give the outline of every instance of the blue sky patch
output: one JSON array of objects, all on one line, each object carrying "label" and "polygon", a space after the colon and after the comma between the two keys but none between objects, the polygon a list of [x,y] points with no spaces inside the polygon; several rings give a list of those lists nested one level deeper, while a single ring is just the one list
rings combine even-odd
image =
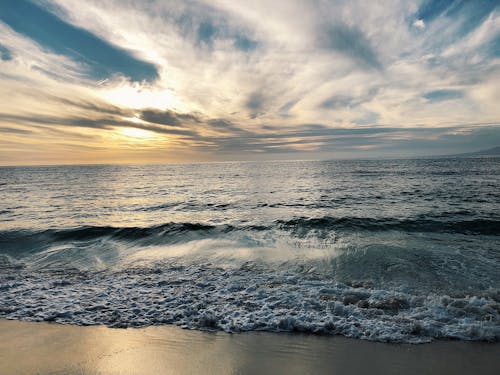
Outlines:
[{"label": "blue sky patch", "polygon": [[216,36],[217,32],[217,28],[210,22],[206,21],[201,23],[198,28],[197,35],[197,40],[198,44],[205,44],[209,46],[213,45],[213,41]]},{"label": "blue sky patch", "polygon": [[11,60],[12,59],[12,55],[9,49],[8,49],[2,45],[0,45],[0,60],[5,61]]},{"label": "blue sky patch", "polygon": [[436,90],[425,93],[422,97],[430,101],[435,102],[450,100],[458,99],[463,98],[464,95],[462,91],[458,90],[452,90],[444,89],[442,90]]},{"label": "blue sky patch", "polygon": [[242,35],[236,35],[235,38],[234,46],[238,49],[245,52],[249,52],[254,50],[256,49],[258,44],[257,42],[246,37]]},{"label": "blue sky patch", "polygon": [[488,50],[490,55],[494,57],[500,57],[500,34],[497,34],[487,46]]},{"label": "blue sky patch", "polygon": [[352,27],[348,25],[338,23],[330,26],[323,32],[322,39],[322,46],[325,48],[337,51],[349,57],[357,62],[362,66],[366,68],[381,69],[382,67],[375,50],[361,30],[356,27]]},{"label": "blue sky patch", "polygon": [[122,74],[134,81],[152,81],[159,77],[156,68],[153,64],[137,59],[129,52],[112,45],[85,30],[67,23],[48,11],[28,1],[22,0],[1,0],[0,5],[0,20],[10,26],[13,30],[30,38],[43,47],[55,53],[65,55],[76,61],[85,65],[91,77],[97,80],[107,78],[115,74]]},{"label": "blue sky patch", "polygon": [[422,19],[425,23],[429,23],[440,17],[448,17],[454,19],[462,19],[457,37],[462,37],[466,35],[483,23],[490,13],[500,6],[499,0],[483,0],[479,1],[465,0],[428,0],[423,2],[416,15],[416,19]]}]

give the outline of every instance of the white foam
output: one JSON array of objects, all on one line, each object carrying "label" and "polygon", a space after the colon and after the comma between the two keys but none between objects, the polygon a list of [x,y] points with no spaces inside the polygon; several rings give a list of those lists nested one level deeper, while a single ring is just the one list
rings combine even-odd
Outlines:
[{"label": "white foam", "polygon": [[452,297],[441,295],[419,295],[396,290],[375,289],[365,286],[351,286],[328,279],[320,279],[310,273],[300,274],[264,266],[255,262],[248,262],[237,268],[214,267],[210,264],[186,265],[160,262],[153,267],[124,269],[111,272],[35,272],[5,267],[0,278],[0,315],[4,318],[79,324],[103,324],[115,327],[173,324],[192,329],[215,329],[233,332],[254,330],[281,331],[298,331],[326,334],[339,334],[350,337],[379,341],[425,343],[435,338],[454,338],[468,340],[500,341],[499,290],[488,290],[481,295]]},{"label": "white foam", "polygon": [[122,257],[119,267],[125,268],[139,265],[144,266],[151,265],[159,261],[176,260],[192,264],[201,263],[215,263],[222,267],[239,267],[247,262],[260,262],[268,264],[295,263],[299,261],[326,260],[336,257],[347,245],[342,241],[335,241],[333,232],[327,239],[319,240],[315,237],[295,238],[279,231],[272,231],[272,236],[268,233],[252,233],[251,237],[241,233],[232,233],[223,238],[215,238],[197,239],[175,244],[142,247],[138,250]]}]

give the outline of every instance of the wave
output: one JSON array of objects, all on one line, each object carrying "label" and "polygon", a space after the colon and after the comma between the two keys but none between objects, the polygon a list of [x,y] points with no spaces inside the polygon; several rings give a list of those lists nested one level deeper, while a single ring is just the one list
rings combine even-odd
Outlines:
[{"label": "wave", "polygon": [[213,233],[215,231],[221,232],[233,230],[231,226],[216,226],[197,223],[166,223],[166,224],[148,227],[123,227],[101,226],[86,226],[71,228],[39,230],[16,230],[0,231],[0,246],[6,251],[17,244],[16,248],[20,248],[28,246],[34,247],[52,243],[78,241],[89,241],[104,238],[128,241],[134,241],[144,239],[156,239],[167,238],[174,239],[179,238],[188,233],[198,232],[207,234],[209,232]]},{"label": "wave", "polygon": [[411,219],[379,218],[345,217],[339,218],[326,216],[317,218],[300,217],[287,220],[279,220],[267,225],[215,225],[189,222],[179,223],[173,222],[147,227],[84,226],[73,228],[38,230],[14,230],[0,231],[0,247],[6,250],[16,248],[37,247],[48,243],[74,241],[88,241],[103,238],[125,241],[137,241],[146,240],[149,244],[160,243],[169,243],[192,239],[192,235],[198,238],[208,238],[236,231],[255,232],[270,230],[281,230],[298,237],[309,235],[313,231],[317,232],[390,231],[451,233],[473,235],[500,235],[500,220],[490,219],[455,220],[456,221],[421,218]]},{"label": "wave", "polygon": [[[174,324],[194,329],[211,329],[231,332],[261,330],[281,332],[292,331],[342,335],[369,340],[397,342],[425,342],[437,338],[500,341],[499,255],[495,245],[497,238],[469,238],[482,244],[482,248],[471,245],[471,251],[457,248],[452,242],[461,243],[462,237],[446,235],[441,246],[429,246],[424,236],[414,236],[415,242],[407,241],[394,242],[381,240],[378,231],[423,231],[497,235],[498,222],[494,220],[445,221],[448,215],[442,214],[441,220],[425,218],[401,219],[335,217],[297,218],[272,222],[268,225],[217,225],[198,223],[170,223],[147,227],[88,226],[75,228],[0,231],[0,317],[77,324],[103,324],[115,327],[134,327],[163,324]],[[359,231],[373,232],[358,236]]]},{"label": "wave", "polygon": [[369,285],[341,283],[273,269],[261,271],[250,264],[229,270],[207,264],[185,266],[163,265],[146,269],[137,268],[114,272],[49,272],[33,274],[21,269],[12,269],[0,274],[0,317],[4,318],[90,325],[102,324],[114,327],[139,327],[151,325],[172,324],[193,329],[222,330],[228,332],[257,331],[290,332],[294,331],[321,334],[338,334],[350,337],[377,341],[415,343],[428,342],[435,338],[500,341],[500,295],[498,290],[489,290],[473,295],[469,293],[453,296],[430,293],[421,295],[403,291],[375,288]]},{"label": "wave", "polygon": [[326,216],[318,218],[310,218],[302,217],[284,221],[278,221],[279,225],[284,228],[292,229],[297,231],[314,229],[325,230],[335,230],[352,231],[356,230],[373,231],[386,231],[390,230],[410,232],[440,232],[466,234],[500,235],[500,220],[488,219],[454,220],[438,220],[431,218],[399,219],[393,218],[374,218],[348,217],[338,218]]}]

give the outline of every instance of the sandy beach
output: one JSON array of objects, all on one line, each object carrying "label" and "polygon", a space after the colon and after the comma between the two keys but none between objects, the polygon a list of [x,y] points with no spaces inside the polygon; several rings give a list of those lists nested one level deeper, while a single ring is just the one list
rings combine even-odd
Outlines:
[{"label": "sandy beach", "polygon": [[339,337],[328,337],[294,334],[253,333],[235,334],[193,331],[171,326],[159,326],[142,329],[112,329],[101,326],[80,326],[0,320],[0,374],[6,375],[41,374],[144,374],[364,374],[497,374],[500,367],[500,344],[452,341],[439,341],[422,345],[407,345],[376,343]]}]

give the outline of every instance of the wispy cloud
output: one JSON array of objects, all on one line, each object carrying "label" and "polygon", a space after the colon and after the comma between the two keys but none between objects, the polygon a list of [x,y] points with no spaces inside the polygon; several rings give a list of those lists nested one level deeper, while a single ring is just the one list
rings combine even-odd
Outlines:
[{"label": "wispy cloud", "polygon": [[320,39],[320,45],[325,48],[340,52],[353,59],[355,63],[357,63],[363,67],[378,69],[382,69],[382,65],[379,60],[376,52],[365,35],[356,27],[343,24],[337,21],[332,25],[330,25],[321,32]]},{"label": "wispy cloud", "polygon": [[101,79],[116,74],[122,74],[129,77],[133,80],[154,80],[158,75],[154,65],[135,58],[131,52],[113,45],[84,29],[71,25],[42,7],[27,0],[5,0],[0,3],[0,20],[9,26],[16,32],[30,38],[43,47],[58,54],[63,54],[80,63],[85,70],[95,79]]},{"label": "wispy cloud", "polygon": [[[152,160],[226,159],[298,152],[328,156],[340,152],[354,156],[367,151],[377,154],[429,150],[439,146],[455,151],[473,149],[480,139],[485,148],[498,141],[497,125],[500,121],[500,8],[497,1],[472,2],[452,1],[327,2],[323,0],[274,2],[259,0],[252,3],[226,0],[158,1],[108,1],[88,0],[83,4],[76,0],[10,0],[0,3],[0,99],[1,103],[0,131],[9,150],[9,161],[35,144],[39,150],[55,147],[49,137],[63,139],[62,133],[48,135],[49,129],[73,134],[75,139],[63,148],[91,147],[96,153],[111,147],[120,158],[133,148],[148,150],[140,156]],[[127,138],[118,129],[136,127],[158,135],[148,145]],[[447,136],[449,129],[468,129],[456,136]]]}]

